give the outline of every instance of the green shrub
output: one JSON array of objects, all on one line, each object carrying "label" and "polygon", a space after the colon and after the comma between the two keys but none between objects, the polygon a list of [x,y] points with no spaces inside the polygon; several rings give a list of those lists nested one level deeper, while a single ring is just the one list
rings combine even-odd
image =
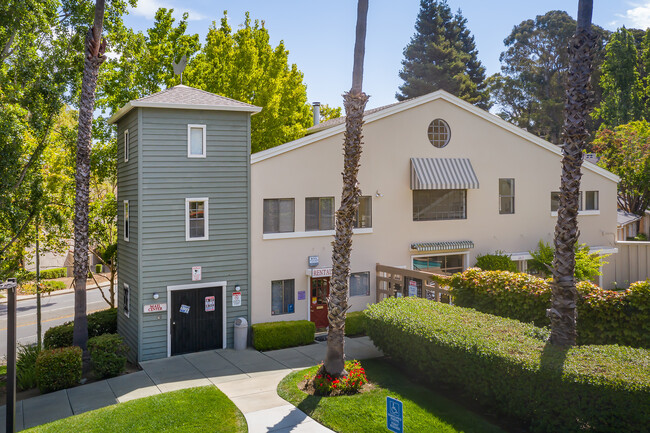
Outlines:
[{"label": "green shrub", "polygon": [[415,298],[390,298],[367,308],[368,333],[375,344],[386,354],[405,367],[430,381],[445,383],[464,393],[471,399],[499,411],[501,415],[513,417],[530,424],[530,430],[538,432],[576,432],[580,431],[617,432],[646,432],[650,421],[650,350],[616,346],[587,346],[560,348],[546,343],[547,332],[530,324],[481,313],[474,310]]},{"label": "green shrub", "polygon": [[36,365],[36,361],[41,351],[37,345],[19,345],[17,353],[16,364],[16,385],[19,390],[25,390],[37,387]]},{"label": "green shrub", "polygon": [[39,390],[44,393],[72,387],[80,382],[82,370],[82,350],[78,347],[66,347],[55,349],[42,351],[38,356],[36,363],[36,373]]},{"label": "green shrub", "polygon": [[[462,273],[458,273],[448,277],[437,275],[431,278],[439,282],[450,286],[455,305],[472,308],[487,313],[533,323],[538,326],[548,326],[550,322],[546,315],[546,309],[550,307],[551,290],[549,281],[525,274],[500,271],[482,271],[476,268],[470,268]],[[629,346],[650,348],[650,297],[650,281],[633,283],[626,291],[610,291],[604,290],[588,282],[578,282],[577,287],[580,296],[577,304],[578,310],[577,332],[579,344],[616,344]]]},{"label": "green shrub", "polygon": [[[63,267],[61,268],[55,268],[43,270],[40,271],[40,279],[48,279],[65,278],[67,275],[67,268]],[[30,272],[26,274],[25,279],[30,280],[36,280],[36,272]]]},{"label": "green shrub", "polygon": [[361,310],[357,312],[349,312],[346,314],[345,329],[345,333],[347,336],[364,335],[366,334],[365,316]]},{"label": "green shrub", "polygon": [[91,358],[92,367],[95,374],[98,378],[111,377],[118,375],[124,371],[127,358],[126,357],[129,348],[124,342],[121,336],[117,334],[105,334],[88,339],[88,348]]},{"label": "green shrub", "polygon": [[[87,315],[88,323],[88,334],[89,338],[95,337],[104,334],[115,334],[117,331],[117,309],[107,309]],[[65,323],[48,329],[45,333],[43,342],[45,349],[51,349],[71,346],[73,339],[73,322],[67,322]]]},{"label": "green shrub", "polygon": [[501,251],[496,251],[494,254],[478,255],[476,259],[477,260],[475,266],[483,270],[490,271],[498,271],[496,270],[504,271],[517,272],[517,264],[508,256]]},{"label": "green shrub", "polygon": [[253,346],[258,350],[272,350],[309,344],[314,341],[315,331],[315,323],[305,320],[298,321],[287,321],[260,323],[252,325],[253,339]]},{"label": "green shrub", "polygon": [[[576,244],[575,249],[575,266],[574,275],[577,281],[588,281],[593,279],[601,274],[600,269],[603,265],[608,263],[603,260],[609,255],[599,255],[595,253],[591,253],[589,247],[585,244]],[[540,240],[536,251],[530,251],[532,258],[528,263],[528,269],[533,272],[545,277],[551,276],[552,270],[552,264],[554,256],[554,248]]]},{"label": "green shrub", "polygon": [[96,264],[95,267],[95,273],[101,273],[103,269],[103,268],[102,264]]},{"label": "green shrub", "polygon": [[[62,281],[52,281],[46,280],[40,282],[41,286],[40,293],[50,293],[54,291],[67,289],[66,283]],[[35,283],[25,283],[21,285],[22,292],[26,294],[36,294],[36,287]]]}]

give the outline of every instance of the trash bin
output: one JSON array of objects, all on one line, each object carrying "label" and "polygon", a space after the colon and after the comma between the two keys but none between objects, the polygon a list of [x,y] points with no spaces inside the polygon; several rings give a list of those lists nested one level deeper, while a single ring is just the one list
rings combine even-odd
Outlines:
[{"label": "trash bin", "polygon": [[247,344],[248,324],[246,318],[240,317],[235,320],[234,325],[234,350],[242,350],[246,349]]}]

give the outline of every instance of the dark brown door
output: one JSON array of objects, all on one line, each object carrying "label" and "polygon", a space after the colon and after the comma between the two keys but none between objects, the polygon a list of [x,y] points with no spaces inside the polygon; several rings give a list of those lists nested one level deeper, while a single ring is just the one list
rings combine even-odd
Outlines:
[{"label": "dark brown door", "polygon": [[220,348],[223,347],[222,287],[210,287],[206,288],[171,291],[171,355],[182,354]]},{"label": "dark brown door", "polygon": [[310,318],[315,324],[316,328],[325,328],[329,326],[328,317],[328,312],[327,299],[329,295],[329,284],[330,280],[328,276],[323,278],[311,278]]}]

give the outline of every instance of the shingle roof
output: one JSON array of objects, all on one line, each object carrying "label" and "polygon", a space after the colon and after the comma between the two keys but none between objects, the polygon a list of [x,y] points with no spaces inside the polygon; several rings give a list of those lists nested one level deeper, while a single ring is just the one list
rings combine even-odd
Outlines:
[{"label": "shingle roof", "polygon": [[632,213],[626,211],[621,209],[617,209],[617,226],[621,227],[621,226],[640,220],[642,217]]},{"label": "shingle roof", "polygon": [[[342,116],[337,118],[331,119],[318,124],[307,129],[307,134],[311,134],[320,131],[345,123],[346,116]],[[364,111],[364,117],[371,114],[375,113],[396,105],[401,104],[410,100],[406,100],[367,110]]]},{"label": "shingle roof", "polygon": [[114,123],[132,109],[136,107],[168,108],[183,109],[242,111],[256,113],[262,109],[256,106],[201,90],[183,85],[178,85],[154,94],[150,95],[131,101],[121,108],[109,119],[109,123]]}]

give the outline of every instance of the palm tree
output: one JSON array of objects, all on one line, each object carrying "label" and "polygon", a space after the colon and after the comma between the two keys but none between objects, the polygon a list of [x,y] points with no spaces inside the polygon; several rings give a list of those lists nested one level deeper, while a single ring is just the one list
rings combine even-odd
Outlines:
[{"label": "palm tree", "polygon": [[86,306],[86,280],[89,269],[88,262],[88,240],[90,161],[92,124],[94,108],[95,92],[100,64],[106,59],[104,55],[106,42],[101,38],[105,5],[105,0],[96,0],[93,26],[88,31],[85,42],[85,56],[79,110],[79,120],[75,176],[76,186],[74,228],[74,269],[75,309],[73,339],[73,344],[80,347],[85,353],[88,337]]},{"label": "palm tree", "polygon": [[368,5],[368,0],[359,0],[358,4],[352,86],[350,91],[344,94],[344,105],[346,113],[346,130],[344,138],[344,160],[343,183],[341,205],[336,214],[336,230],[333,245],[333,267],[328,304],[328,312],[329,326],[326,358],[324,362],[324,368],[329,375],[338,376],[347,374],[344,367],[344,339],[345,319],[348,308],[348,281],[354,219],[358,209],[360,192],[357,177],[360,163],[363,114],[369,96],[362,92],[363,66]]},{"label": "palm tree", "polygon": [[591,28],[593,0],[579,0],[579,6],[576,32],[569,44],[570,66],[567,82],[565,114],[563,129],[563,148],[562,171],[558,217],[555,230],[555,254],[553,264],[553,275],[551,308],[547,310],[551,325],[550,343],[567,347],[576,343],[576,321],[577,317],[576,304],[578,295],[575,286],[574,270],[575,266],[575,246],[579,236],[577,220],[583,151],[586,146],[586,141],[589,135],[586,126],[586,121],[591,110],[592,94],[590,83],[595,35]]}]

